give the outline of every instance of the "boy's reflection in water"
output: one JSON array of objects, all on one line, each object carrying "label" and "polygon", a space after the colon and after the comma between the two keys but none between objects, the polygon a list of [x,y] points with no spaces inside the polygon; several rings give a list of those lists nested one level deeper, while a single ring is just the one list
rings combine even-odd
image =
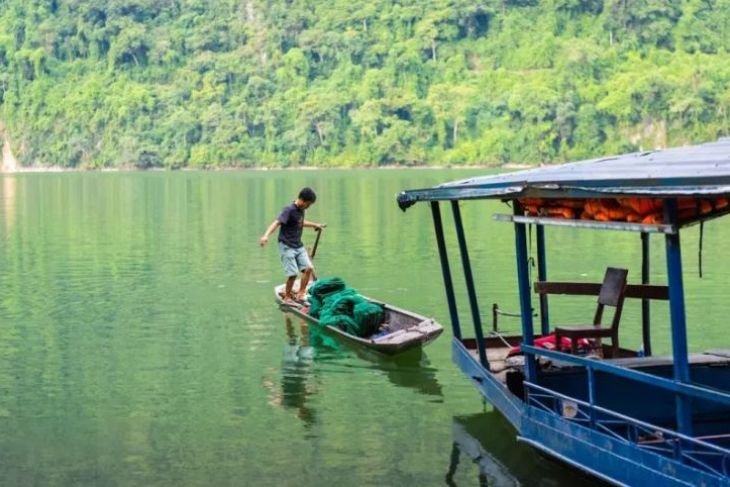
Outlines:
[{"label": "boy's reflection in water", "polygon": [[307,427],[313,426],[316,422],[315,410],[307,405],[307,398],[317,392],[316,383],[309,380],[313,369],[314,349],[310,346],[308,325],[305,320],[299,319],[298,326],[295,326],[293,316],[289,313],[284,313],[287,342],[284,348],[281,371],[281,386],[280,391],[276,390],[270,381],[266,381],[265,385],[271,392],[269,399],[270,404],[294,410]]},{"label": "boy's reflection in water", "polygon": [[[344,365],[351,371],[353,358],[355,362],[354,370],[376,369],[384,374],[393,385],[432,397],[434,401],[442,401],[442,388],[436,377],[436,369],[432,368],[426,355],[421,349],[412,350],[393,357],[383,355],[361,347],[343,347],[336,338],[315,325],[309,325],[307,321],[290,313],[284,312],[285,328],[287,338],[282,361],[280,387],[276,388],[276,381],[269,378],[264,379],[264,385],[269,391],[269,403],[274,406],[294,410],[308,429],[317,422],[316,411],[311,406],[311,396],[318,392],[319,378],[314,372],[314,362],[316,354],[320,359],[327,357],[329,366]],[[278,370],[270,369],[271,375],[276,375]]]}]

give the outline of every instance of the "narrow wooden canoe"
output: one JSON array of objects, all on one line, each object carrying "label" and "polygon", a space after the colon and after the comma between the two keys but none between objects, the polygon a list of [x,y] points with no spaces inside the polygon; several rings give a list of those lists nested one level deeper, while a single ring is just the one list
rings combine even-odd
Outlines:
[{"label": "narrow wooden canoe", "polygon": [[[354,336],[334,326],[324,326],[328,330],[348,343],[358,345],[388,355],[392,355],[426,345],[436,339],[443,331],[443,327],[432,319],[365,297],[369,301],[384,306],[385,316],[384,323],[389,331],[388,333],[380,333],[370,338]],[[281,296],[284,289],[284,284],[274,287],[274,298],[281,308],[303,318],[316,325],[322,326],[318,319],[308,314],[308,307],[300,304],[292,305],[285,303]]]}]

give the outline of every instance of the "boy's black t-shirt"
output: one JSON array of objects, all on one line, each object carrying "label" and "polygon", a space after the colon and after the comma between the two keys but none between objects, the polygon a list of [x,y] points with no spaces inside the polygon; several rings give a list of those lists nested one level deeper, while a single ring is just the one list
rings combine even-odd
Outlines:
[{"label": "boy's black t-shirt", "polygon": [[284,208],[278,218],[281,225],[278,240],[288,246],[294,248],[298,248],[303,246],[301,238],[303,229],[304,217],[304,210],[299,208],[294,202]]}]

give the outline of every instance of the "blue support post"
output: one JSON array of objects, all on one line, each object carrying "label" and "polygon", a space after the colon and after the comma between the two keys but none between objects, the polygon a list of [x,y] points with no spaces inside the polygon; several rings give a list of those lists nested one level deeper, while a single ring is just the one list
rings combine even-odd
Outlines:
[{"label": "blue support post", "polygon": [[[539,281],[546,281],[547,279],[545,237],[543,225],[537,225],[536,228],[537,252],[538,256],[538,277]],[[540,306],[541,332],[542,336],[545,336],[549,334],[549,321],[548,298],[547,294],[540,294],[539,300]]]},{"label": "blue support post", "polygon": [[[521,223],[515,223],[515,243],[517,264],[518,286],[520,303],[522,330],[522,343],[527,345],[532,346],[534,342],[529,276],[527,242],[525,224]],[[527,382],[536,382],[536,366],[534,353],[526,353],[525,373]],[[520,204],[517,200],[513,200],[513,209],[514,215],[519,216],[523,214],[522,208]]]},{"label": "blue support post", "polygon": [[453,214],[460,251],[470,305],[479,355],[480,361],[485,368],[489,369],[488,359],[487,358],[480,315],[470,262],[458,200],[451,200]]},{"label": "blue support post", "polygon": [[[679,230],[677,223],[677,199],[668,199],[664,201],[665,215],[665,222],[675,225],[676,233],[666,235],[666,251],[668,278],[672,340],[674,380],[685,383],[690,382],[685,310]],[[692,437],[692,420],[691,401],[689,397],[679,393],[675,395],[676,401],[676,418],[679,432]]]},{"label": "blue support post", "polygon": [[442,220],[438,202],[434,201],[431,204],[432,214],[442,271],[447,300],[451,321],[454,336],[459,340],[462,339],[459,319],[453,285],[444,237]]},{"label": "blue support post", "polygon": [[[652,356],[651,340],[650,307],[650,299],[642,299],[642,334],[643,348],[645,356]],[[641,281],[644,286],[650,284],[650,246],[649,244],[650,234],[641,232],[642,254],[642,274]]]},{"label": "blue support post", "polygon": [[586,370],[587,374],[588,388],[588,401],[590,406],[589,417],[589,421],[591,428],[595,428],[595,424],[596,416],[594,406],[596,405],[595,388],[595,370],[591,367],[587,367]]}]

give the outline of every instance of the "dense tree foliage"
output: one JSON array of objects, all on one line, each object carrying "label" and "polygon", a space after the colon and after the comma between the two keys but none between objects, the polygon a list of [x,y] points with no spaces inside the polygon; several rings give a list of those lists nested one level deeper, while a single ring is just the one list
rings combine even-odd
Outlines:
[{"label": "dense tree foliage", "polygon": [[730,0],[309,0],[0,0],[0,121],[6,126],[14,152],[23,164],[80,167],[188,167],[336,165],[382,165],[396,163],[458,164],[561,161],[641,148],[646,149],[714,139],[730,131]]}]

